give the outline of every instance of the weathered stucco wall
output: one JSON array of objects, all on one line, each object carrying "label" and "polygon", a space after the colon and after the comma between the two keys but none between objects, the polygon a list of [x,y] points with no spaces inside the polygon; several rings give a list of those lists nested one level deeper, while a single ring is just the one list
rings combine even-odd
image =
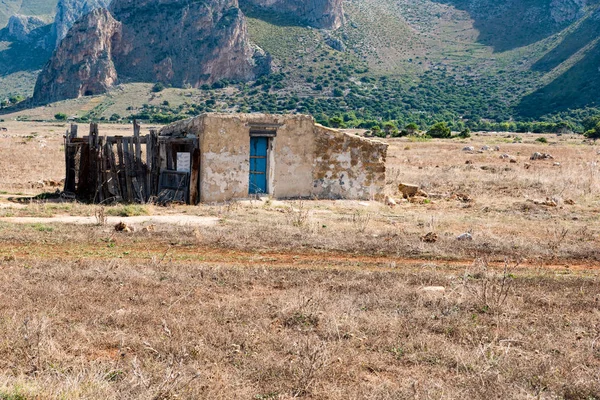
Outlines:
[{"label": "weathered stucco wall", "polygon": [[201,166],[200,171],[200,197],[202,202],[219,202],[232,199],[248,197],[249,183],[249,165],[250,145],[249,130],[245,126],[243,119],[238,116],[228,115],[209,114],[202,117],[202,129],[200,135]]},{"label": "weathered stucco wall", "polygon": [[202,202],[219,202],[239,198],[247,198],[249,189],[250,143],[250,127],[263,125],[278,125],[276,137],[270,139],[270,147],[268,187],[269,193],[276,198],[312,197],[327,198],[372,199],[383,193],[385,186],[385,160],[388,144],[347,134],[317,125],[312,117],[300,115],[224,114],[206,114],[190,120],[181,121],[162,129],[160,135],[179,135],[183,133],[197,135],[200,140],[200,198]]},{"label": "weathered stucco wall", "polygon": [[313,177],[314,195],[321,198],[374,199],[378,199],[384,195],[386,176],[385,164],[388,144],[378,141],[364,138],[316,125],[314,129],[316,137],[316,154]]},{"label": "weathered stucco wall", "polygon": [[274,163],[273,196],[279,198],[307,197],[312,195],[312,179],[316,145],[314,133],[314,120],[308,116],[290,116],[285,119],[285,123],[277,130],[277,137],[274,141],[273,155]]}]

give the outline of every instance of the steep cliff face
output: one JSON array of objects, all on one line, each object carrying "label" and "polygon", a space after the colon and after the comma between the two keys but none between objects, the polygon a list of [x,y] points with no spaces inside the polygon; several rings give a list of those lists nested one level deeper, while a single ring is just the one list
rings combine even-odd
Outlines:
[{"label": "steep cliff face", "polygon": [[112,58],[114,49],[120,47],[122,27],[120,22],[116,21],[106,9],[98,9],[84,17],[76,23],[57,49],[38,77],[33,98],[37,102],[51,102],[69,98],[76,98],[81,96],[103,93],[117,82],[117,73]]},{"label": "steep cliff face", "polygon": [[240,0],[240,3],[259,7],[271,10],[280,13],[286,13],[294,16],[317,28],[336,29],[342,25],[344,21],[344,17],[342,0]]},{"label": "steep cliff face", "polygon": [[223,79],[236,80],[250,80],[261,74],[269,72],[269,59],[251,46],[248,39],[245,19],[238,6],[237,0],[215,0],[208,2],[182,2],[178,0],[114,0],[109,9],[97,9],[76,23],[56,50],[37,81],[34,96],[35,102],[46,102],[104,92],[117,82],[117,78],[127,81],[158,82],[179,86],[189,85],[194,87]]},{"label": "steep cliff face", "polygon": [[59,0],[59,1],[56,7],[56,14],[50,41],[49,46],[52,48],[57,47],[76,21],[98,8],[107,8],[111,0]]},{"label": "steep cliff face", "polygon": [[237,0],[217,0],[201,2],[183,2],[175,0],[115,0],[110,8],[115,18],[123,23],[123,45],[115,55],[115,63],[120,74],[130,80],[145,81],[159,81],[177,86],[189,85],[196,87],[204,83],[211,83],[221,79],[248,80],[261,73],[261,66],[255,64],[254,51],[249,44],[245,18],[238,7]]}]

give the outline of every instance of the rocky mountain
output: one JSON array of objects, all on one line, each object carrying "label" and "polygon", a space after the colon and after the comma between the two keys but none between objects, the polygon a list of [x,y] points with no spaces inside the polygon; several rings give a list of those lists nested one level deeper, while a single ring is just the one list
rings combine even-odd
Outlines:
[{"label": "rocky mountain", "polygon": [[109,10],[99,9],[85,16],[75,24],[58,47],[38,78],[33,98],[37,102],[48,102],[60,99],[103,93],[118,81],[162,82],[170,85],[195,87],[223,79],[248,81],[269,71],[269,57],[251,45],[248,38],[245,18],[238,7],[237,0],[217,0],[209,2],[183,2],[175,0],[114,0]]},{"label": "rocky mountain", "polygon": [[344,17],[342,0],[313,0],[309,1],[287,0],[240,0],[241,6],[250,5],[272,11],[278,13],[286,13],[303,21],[310,25],[318,28],[333,29],[339,28],[344,23]]},{"label": "rocky mountain", "polygon": [[56,13],[49,45],[52,48],[57,47],[76,21],[98,8],[107,8],[111,0],[59,0],[56,9]]},{"label": "rocky mountain", "polygon": [[27,16],[18,14],[10,17],[7,27],[8,40],[9,39],[22,42],[29,43],[34,39],[32,33],[43,26],[47,25],[47,22],[42,18],[35,16]]},{"label": "rocky mountain", "polygon": [[[76,23],[38,79],[35,99],[41,102],[102,92],[119,82],[125,84],[109,94],[111,105],[129,83],[156,82],[187,89],[185,105],[177,97],[169,98],[172,108],[153,103],[161,96],[150,93],[136,106],[139,117],[179,118],[206,110],[227,110],[310,113],[323,123],[349,126],[371,126],[391,120],[399,126],[412,121],[423,127],[440,120],[453,121],[453,128],[514,126],[515,121],[578,121],[600,109],[596,87],[600,86],[600,0],[224,0],[113,0],[107,14],[94,12]],[[30,52],[30,44],[1,42],[6,36],[7,29],[0,31],[0,95],[32,95],[32,78],[43,64],[41,52]],[[128,98],[122,107],[102,105],[88,118],[128,115],[133,100]],[[119,30],[98,33],[111,16]],[[27,24],[15,22],[13,31],[27,32]],[[61,4],[81,5],[87,0],[61,0]],[[272,58],[272,74],[266,74]]]},{"label": "rocky mountain", "polygon": [[[97,9],[76,23],[74,27],[65,38],[54,53],[52,58],[39,76],[34,93],[34,99],[41,102],[51,102],[69,98],[75,98],[85,95],[103,93],[115,84],[118,76],[113,60],[114,49],[122,45],[122,24],[114,19],[107,9]],[[80,45],[85,42],[85,46]]]}]

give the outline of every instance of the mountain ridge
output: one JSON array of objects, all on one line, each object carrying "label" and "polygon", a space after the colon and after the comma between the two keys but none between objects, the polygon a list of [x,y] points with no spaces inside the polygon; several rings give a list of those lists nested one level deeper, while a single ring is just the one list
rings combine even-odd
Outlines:
[{"label": "mountain ridge", "polygon": [[[239,88],[242,97],[223,101],[223,106],[232,109],[278,112],[310,112],[326,123],[333,117],[354,113],[360,119],[372,119],[405,121],[414,120],[424,124],[434,120],[477,121],[500,121],[567,118],[578,120],[598,106],[593,85],[598,83],[598,31],[594,23],[599,7],[598,0],[534,0],[525,4],[514,0],[399,0],[391,3],[379,0],[348,0],[344,2],[343,24],[334,30],[315,30],[306,25],[308,21],[289,12],[282,12],[248,0],[240,4],[248,20],[248,40],[269,52],[273,58],[274,74],[253,84],[260,91]],[[237,85],[225,79],[223,84],[236,89]],[[200,99],[214,95],[206,91],[198,95]],[[162,59],[157,59],[152,68],[159,66]]]}]

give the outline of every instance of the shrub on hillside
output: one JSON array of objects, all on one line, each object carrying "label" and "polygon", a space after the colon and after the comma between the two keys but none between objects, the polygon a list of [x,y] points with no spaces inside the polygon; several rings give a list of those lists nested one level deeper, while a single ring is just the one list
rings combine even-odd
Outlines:
[{"label": "shrub on hillside", "polygon": [[451,137],[451,130],[448,126],[446,122],[439,122],[435,124],[427,131],[427,135],[433,138],[447,138]]},{"label": "shrub on hillside", "polygon": [[589,139],[596,140],[600,139],[600,120],[593,128],[585,132],[585,137]]},{"label": "shrub on hillside", "polygon": [[466,128],[462,130],[458,135],[459,138],[470,138],[471,136],[471,130],[468,128]]},{"label": "shrub on hillside", "polygon": [[582,122],[582,124],[584,128],[584,132],[586,132],[595,129],[595,128],[600,121],[600,114],[598,115],[597,115],[585,118]]},{"label": "shrub on hillside", "polygon": [[54,115],[54,118],[59,121],[63,121],[67,120],[67,115],[64,113],[58,113]]},{"label": "shrub on hillside", "polygon": [[163,91],[165,87],[163,83],[159,82],[157,82],[152,88],[152,92],[153,92],[157,93]]},{"label": "shrub on hillside", "polygon": [[383,128],[386,135],[391,135],[389,136],[395,137],[399,136],[399,132],[397,127],[395,123],[391,121],[389,121],[384,124]]},{"label": "shrub on hillside", "polygon": [[417,134],[419,130],[419,128],[417,124],[415,123],[409,123],[409,124],[405,126],[405,127],[402,131],[402,136],[404,136],[408,135],[413,136]]}]

